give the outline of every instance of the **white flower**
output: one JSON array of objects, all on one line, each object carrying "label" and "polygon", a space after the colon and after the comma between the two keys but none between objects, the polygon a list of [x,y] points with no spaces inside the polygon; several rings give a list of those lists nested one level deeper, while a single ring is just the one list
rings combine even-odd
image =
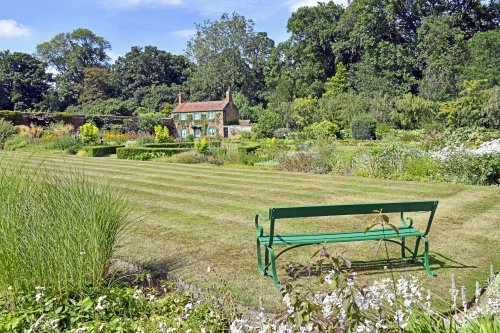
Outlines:
[{"label": "white flower", "polygon": [[35,301],[37,302],[41,300],[45,295],[42,293],[37,293],[35,296]]},{"label": "white flower", "polygon": [[87,253],[83,252],[78,253],[82,256],[87,255],[85,254]]},{"label": "white flower", "polygon": [[167,329],[167,325],[163,322],[160,322],[159,324],[159,328],[162,333],[165,333]]},{"label": "white flower", "polygon": [[104,329],[105,325],[104,323],[100,325],[98,329],[99,333],[100,332]]},{"label": "white flower", "polygon": [[155,298],[155,295],[149,295],[148,298],[149,302],[153,302]]},{"label": "white flower", "polygon": [[6,289],[10,292],[14,289],[12,288],[14,287],[10,286]]},{"label": "white flower", "polygon": [[210,273],[211,272],[211,268],[212,267],[208,266],[206,271],[208,272],[206,273]]},{"label": "white flower", "polygon": [[291,302],[291,297],[288,293],[283,296],[283,300],[282,300],[284,304],[285,304],[287,308],[287,312],[291,314],[295,310],[293,310]]},{"label": "white flower", "polygon": [[80,333],[85,331],[88,330],[88,327],[86,326],[79,328],[75,330],[75,333]]},{"label": "white flower", "polygon": [[402,330],[403,329],[407,326],[407,320],[405,320],[405,317],[403,311],[399,310],[397,310],[395,314],[395,319]]},{"label": "white flower", "polygon": [[55,319],[48,322],[49,329],[50,327],[52,330],[56,330],[58,327],[58,326],[60,319]]},{"label": "white flower", "polygon": [[100,296],[98,299],[98,303],[95,309],[95,310],[99,312],[100,311],[105,310],[106,306],[103,304],[101,303],[105,300],[107,296],[103,295],[105,296]]},{"label": "white flower", "polygon": [[136,290],[133,296],[134,299],[139,299],[142,294],[143,294],[142,290],[138,289],[139,290]]},{"label": "white flower", "polygon": [[193,308],[193,304],[192,303],[188,303],[188,305],[187,303],[184,309],[185,312],[187,312]]}]

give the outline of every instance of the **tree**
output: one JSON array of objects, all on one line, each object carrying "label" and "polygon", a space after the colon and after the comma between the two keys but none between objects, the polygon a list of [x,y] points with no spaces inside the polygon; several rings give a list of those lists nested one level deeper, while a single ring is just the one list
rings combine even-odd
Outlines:
[{"label": "tree", "polygon": [[325,94],[326,96],[333,93],[346,92],[351,86],[349,78],[349,74],[347,69],[341,61],[336,66],[335,75],[331,77],[326,81],[325,86]]},{"label": "tree", "polygon": [[110,79],[110,73],[107,68],[93,67],[84,68],[84,76],[83,83],[79,87],[80,91],[78,101],[79,103],[83,103],[100,99],[105,99],[111,96],[112,90],[109,79]]},{"label": "tree", "polygon": [[277,47],[270,60],[268,72],[268,84],[273,88],[278,85],[280,79],[296,83],[291,94],[298,97],[315,96],[320,96],[323,91],[324,80],[333,75],[337,58],[334,49],[334,45],[338,41],[337,24],[343,11],[343,7],[332,2],[320,3],[316,6],[299,8],[288,20],[287,29],[291,35],[289,39]]},{"label": "tree", "polygon": [[191,97],[196,100],[217,99],[223,97],[228,85],[245,95],[252,105],[263,102],[265,93],[264,68],[275,43],[263,32],[255,33],[253,20],[248,20],[243,16],[233,13],[232,15],[224,14],[217,20],[213,22],[208,20],[201,24],[196,25],[197,33],[188,43],[186,52],[188,56],[197,65],[190,79]]},{"label": "tree", "polygon": [[154,84],[152,86],[140,88],[136,90],[133,96],[133,100],[139,105],[149,110],[156,112],[161,112],[168,111],[164,109],[167,104],[172,105],[177,103],[178,98],[178,94],[185,89],[184,86],[173,84],[172,85],[162,84],[158,85]]},{"label": "tree", "polygon": [[434,119],[436,106],[433,102],[411,94],[406,94],[396,101],[395,104],[397,112],[393,112],[392,117],[394,123],[405,129],[416,129],[429,122]]},{"label": "tree", "polygon": [[259,118],[258,125],[254,126],[257,137],[261,138],[266,137],[272,137],[275,130],[283,126],[279,116],[273,111],[269,109],[266,109]]},{"label": "tree", "polygon": [[24,53],[4,51],[0,53],[0,109],[13,110],[24,110],[34,108],[43,101],[44,96],[49,90],[50,86],[51,76],[46,71],[46,65],[32,56]]},{"label": "tree", "polygon": [[[135,98],[137,99],[137,95],[144,94],[152,86],[162,87],[161,89],[175,85],[182,85],[187,79],[191,68],[191,64],[186,57],[182,56],[173,55],[154,46],[147,46],[143,48],[135,46],[124,56],[120,58],[113,64],[111,80],[116,90],[117,97],[122,99]],[[178,91],[174,93],[177,95]]]},{"label": "tree", "polygon": [[308,97],[295,99],[292,103],[292,108],[294,120],[295,123],[299,129],[303,128],[311,123],[315,112],[317,108],[317,99],[311,96]]},{"label": "tree", "polygon": [[57,92],[60,103],[59,108],[63,109],[69,105],[75,104],[78,99],[80,90],[77,88],[82,85],[84,80],[84,69],[92,67],[107,67],[109,58],[105,52],[111,48],[110,43],[102,37],[95,35],[91,30],[80,28],[68,33],[61,33],[57,35],[49,41],[38,45],[37,50],[38,57],[45,62],[57,72],[55,78],[57,85]]},{"label": "tree", "polygon": [[480,32],[474,35],[467,43],[467,48],[469,55],[462,71],[461,79],[470,80],[475,80],[484,79],[488,80],[487,85],[490,87],[500,84],[500,30],[492,30],[494,31]]}]

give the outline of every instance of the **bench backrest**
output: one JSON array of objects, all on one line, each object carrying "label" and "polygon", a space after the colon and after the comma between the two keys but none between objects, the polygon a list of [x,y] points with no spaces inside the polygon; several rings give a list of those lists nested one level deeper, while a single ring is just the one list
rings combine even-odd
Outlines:
[{"label": "bench backrest", "polygon": [[271,239],[271,243],[274,236],[275,222],[276,219],[296,218],[307,217],[335,216],[346,215],[369,214],[375,214],[381,211],[383,214],[388,213],[400,213],[403,221],[403,213],[408,212],[430,212],[430,214],[424,236],[427,235],[430,230],[432,222],[438,203],[435,199],[430,201],[387,202],[356,204],[345,204],[314,206],[278,207],[274,207],[269,209],[270,230],[269,235]]},{"label": "bench backrest", "polygon": [[434,211],[439,201],[410,201],[408,202],[389,202],[357,204],[344,204],[332,205],[312,206],[278,207],[270,208],[269,213],[269,219],[275,219],[309,217],[348,215],[361,214],[373,214],[380,210],[384,213],[417,212],[422,211],[426,212],[430,211]]}]

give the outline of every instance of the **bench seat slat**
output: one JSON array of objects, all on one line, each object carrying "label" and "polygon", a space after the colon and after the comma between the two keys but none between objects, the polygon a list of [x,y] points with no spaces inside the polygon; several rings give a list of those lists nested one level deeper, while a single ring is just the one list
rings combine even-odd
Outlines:
[{"label": "bench seat slat", "polygon": [[[370,230],[365,233],[364,231],[358,231],[344,232],[332,234],[311,234],[289,235],[274,235],[273,245],[286,245],[309,244],[333,243],[342,242],[348,242],[372,240],[377,240],[385,238],[388,239],[396,238],[421,236],[423,234],[415,228],[404,227],[398,229],[399,235],[393,230],[389,229],[384,230],[380,229],[376,229]],[[258,238],[263,244],[268,245],[269,243],[269,236],[262,236]]]}]

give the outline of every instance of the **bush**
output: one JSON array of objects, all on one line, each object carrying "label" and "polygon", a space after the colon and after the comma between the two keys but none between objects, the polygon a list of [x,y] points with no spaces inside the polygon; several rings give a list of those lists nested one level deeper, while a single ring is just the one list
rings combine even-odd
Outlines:
[{"label": "bush", "polygon": [[47,144],[47,148],[52,149],[63,150],[70,154],[75,154],[82,148],[83,144],[75,139],[74,136],[70,135],[67,135],[63,136],[57,137],[48,142]]},{"label": "bush", "polygon": [[138,117],[138,121],[139,129],[144,132],[151,133],[155,132],[155,127],[161,124],[163,119],[165,118],[165,115],[161,113],[147,113],[143,114],[139,114]]},{"label": "bush", "polygon": [[85,147],[86,155],[87,156],[97,157],[106,156],[112,154],[116,154],[117,147],[118,148],[124,147],[124,145],[116,145],[114,146],[91,146]]},{"label": "bush", "polygon": [[496,154],[474,155],[466,153],[459,153],[451,156],[442,162],[442,170],[443,176],[447,181],[477,185],[500,185],[500,154]]},{"label": "bush", "polygon": [[6,290],[10,285],[16,291],[32,292],[38,286],[45,287],[50,294],[66,295],[80,291],[87,287],[98,287],[103,283],[119,232],[129,221],[130,204],[126,202],[121,195],[104,184],[90,181],[81,173],[63,173],[59,170],[54,171],[43,169],[34,170],[31,166],[8,164],[0,167],[0,235],[0,290]]},{"label": "bush", "polygon": [[4,142],[9,136],[13,135],[16,131],[16,130],[12,123],[3,119],[0,119],[0,144]]},{"label": "bush", "polygon": [[168,143],[151,143],[143,144],[142,147],[155,148],[194,148],[194,142],[170,142]]},{"label": "bush", "polygon": [[239,146],[238,149],[240,152],[249,153],[253,152],[260,148],[261,148],[261,144],[257,143],[253,143],[249,142],[251,143],[246,143]]},{"label": "bush", "polygon": [[208,152],[209,145],[207,140],[205,138],[201,138],[203,139],[194,142],[194,149],[200,153],[205,154]]},{"label": "bush", "polygon": [[310,125],[304,128],[304,134],[306,138],[317,139],[335,138],[340,135],[340,126],[335,121],[331,122],[327,120],[323,120],[322,122],[317,122]]},{"label": "bush", "polygon": [[239,139],[249,140],[254,138],[255,134],[250,131],[240,131],[236,136],[236,137],[239,141]]},{"label": "bush", "polygon": [[16,135],[11,137],[5,142],[4,146],[4,150],[13,151],[28,146],[29,142],[28,138]]},{"label": "bush", "polygon": [[[117,148],[116,152],[118,159],[135,159],[147,157],[150,159],[153,158],[153,153],[155,157],[167,156],[171,156],[172,155],[190,150],[190,148],[153,148],[139,147],[135,148],[131,147],[124,147],[122,148]],[[143,155],[140,158],[139,155],[147,153],[149,155]]]},{"label": "bush", "polygon": [[79,136],[82,141],[86,144],[93,143],[97,141],[99,130],[96,126],[90,123],[85,123],[87,124],[82,125],[79,130],[80,131]]},{"label": "bush", "polygon": [[370,115],[363,115],[354,118],[351,123],[351,129],[354,139],[359,140],[366,140],[375,139],[376,137],[375,128],[376,130],[376,121],[374,117]]},{"label": "bush", "polygon": [[208,162],[208,156],[199,153],[195,151],[185,151],[187,152],[182,152],[168,157],[167,161],[173,163],[193,164],[204,163]]},{"label": "bush", "polygon": [[102,135],[104,142],[104,144],[111,145],[119,145],[123,144],[128,140],[129,136],[128,134],[118,132],[114,131],[105,131]]},{"label": "bush", "polygon": [[159,125],[158,125],[154,127],[155,135],[155,143],[164,143],[171,142],[172,140],[169,133],[168,127]]},{"label": "bush", "polygon": [[0,110],[0,119],[5,119],[3,120],[9,121],[15,126],[19,125],[23,125],[23,119],[22,114],[20,111],[16,111]]},{"label": "bush", "polygon": [[278,128],[273,132],[273,136],[278,139],[284,139],[288,137],[289,137],[290,133],[290,129],[286,128]]}]

